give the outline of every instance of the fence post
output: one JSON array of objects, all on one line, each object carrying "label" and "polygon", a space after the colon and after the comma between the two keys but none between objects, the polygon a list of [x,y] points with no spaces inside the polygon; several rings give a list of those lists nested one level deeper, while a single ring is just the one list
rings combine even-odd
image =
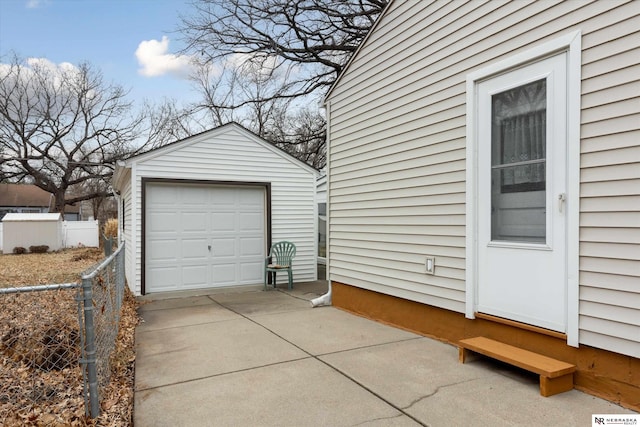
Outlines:
[{"label": "fence post", "polygon": [[111,237],[107,237],[107,236],[103,234],[104,250],[105,256],[107,257],[111,255],[113,250],[112,251],[113,243],[113,238]]},{"label": "fence post", "polygon": [[84,320],[86,343],[85,361],[87,368],[87,375],[89,392],[90,406],[90,417],[95,418],[99,416],[99,407],[98,384],[96,360],[96,344],[94,322],[94,310],[93,303],[92,278],[83,278],[82,283],[84,306]]}]

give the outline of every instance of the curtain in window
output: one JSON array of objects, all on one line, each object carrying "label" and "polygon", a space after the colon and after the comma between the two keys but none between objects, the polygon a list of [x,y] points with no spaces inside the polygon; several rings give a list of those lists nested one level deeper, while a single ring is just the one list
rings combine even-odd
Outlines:
[{"label": "curtain in window", "polygon": [[[534,160],[543,160],[539,163],[525,164],[504,169],[502,175],[502,186],[529,184],[539,184],[545,182],[545,171],[544,164],[546,144],[546,111],[544,110],[503,119],[501,124],[502,142],[502,164],[518,163]],[[531,189],[538,189],[539,185],[530,185]]]},{"label": "curtain in window", "polygon": [[543,190],[545,185],[546,131],[546,81],[542,80],[509,90],[493,96],[493,146],[492,165],[501,170],[501,182],[502,192],[529,191]]}]

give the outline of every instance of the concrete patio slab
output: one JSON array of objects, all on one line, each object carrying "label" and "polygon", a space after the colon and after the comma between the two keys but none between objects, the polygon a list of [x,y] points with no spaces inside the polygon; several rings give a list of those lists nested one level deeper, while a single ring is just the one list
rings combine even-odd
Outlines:
[{"label": "concrete patio slab", "polygon": [[440,387],[461,383],[490,375],[484,363],[471,363],[459,366],[457,349],[450,345],[434,340],[421,337],[415,339],[373,346],[321,356],[320,359],[342,372],[348,372],[353,379],[386,399],[397,407],[407,408],[425,396],[435,394]]},{"label": "concrete patio slab", "polygon": [[135,425],[172,426],[333,426],[380,425],[415,426],[419,424],[329,367],[315,359],[305,359],[292,362],[232,373],[136,393]]},{"label": "concrete patio slab", "polygon": [[176,298],[166,298],[157,300],[153,300],[146,296],[147,299],[142,299],[139,310],[142,313],[159,310],[196,307],[197,306],[206,305],[210,305],[214,302],[207,295],[188,297],[184,296]]},{"label": "concrete patio slab", "polygon": [[320,307],[301,311],[258,316],[253,319],[288,341],[293,343],[313,355],[318,355],[410,339],[418,338],[419,335],[389,326],[347,313],[333,307]]},{"label": "concrete patio slab", "polygon": [[293,298],[285,293],[273,290],[268,291],[263,291],[240,293],[221,294],[211,295],[210,298],[226,308],[244,316],[251,317],[262,314],[282,313],[291,311],[308,310],[310,306],[309,302],[303,299]]},{"label": "concrete patio slab", "polygon": [[136,335],[136,348],[137,358],[135,371],[136,379],[135,388],[139,390],[203,378],[227,372],[231,372],[308,357],[307,354],[268,331],[261,326],[246,319],[242,318],[232,320],[141,332]]},{"label": "concrete patio slab", "polygon": [[526,373],[519,381],[486,368],[487,375],[467,381],[440,386],[433,394],[426,395],[403,410],[421,420],[425,421],[431,426],[450,426],[453,413],[456,425],[525,426],[551,425],[556,426],[589,426],[592,422],[592,414],[619,414],[631,412],[616,405],[575,390],[545,398],[540,396],[537,378],[526,379]]},{"label": "concrete patio slab", "polygon": [[[150,308],[145,310],[145,306],[141,307],[140,314],[142,319],[137,329],[138,333],[154,330],[209,323],[241,318],[241,316],[226,309],[213,301],[207,297],[197,303],[199,304],[188,305],[181,300],[168,300],[159,302],[165,309]],[[205,305],[205,300],[209,301]]]},{"label": "concrete patio slab", "polygon": [[507,426],[551,425],[574,426],[590,425],[592,414],[630,414],[634,412],[576,390],[546,398],[539,396],[538,377],[529,373],[482,357],[463,365],[458,362],[457,349],[450,345],[353,315],[333,307],[311,308],[308,301],[324,290],[317,284],[295,284],[294,290],[213,292],[202,295],[174,295],[169,299],[148,302],[139,309],[145,321],[136,331],[136,355],[134,419],[136,426],[354,426],[464,426],[468,425]]}]

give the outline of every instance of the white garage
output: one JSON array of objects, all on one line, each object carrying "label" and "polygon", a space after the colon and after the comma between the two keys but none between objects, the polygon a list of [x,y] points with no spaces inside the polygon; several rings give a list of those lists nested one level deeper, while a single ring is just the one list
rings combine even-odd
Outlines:
[{"label": "white garage", "polygon": [[264,259],[272,242],[288,239],[298,246],[294,265],[294,282],[316,280],[316,216],[315,181],[318,172],[236,124],[229,124],[129,159],[117,165],[112,184],[119,194],[121,239],[126,243],[126,275],[130,287],[137,295],[160,292],[257,285],[263,282]]}]

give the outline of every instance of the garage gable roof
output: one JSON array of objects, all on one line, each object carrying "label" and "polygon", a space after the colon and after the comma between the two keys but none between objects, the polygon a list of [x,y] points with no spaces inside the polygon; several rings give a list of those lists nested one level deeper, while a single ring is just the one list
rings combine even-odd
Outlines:
[{"label": "garage gable roof", "polygon": [[284,159],[312,173],[317,175],[318,171],[314,168],[273,145],[236,122],[232,122],[213,129],[185,138],[132,157],[119,164],[120,167],[129,168],[133,163],[143,162],[202,141],[204,139],[223,135],[233,129],[240,132],[250,140],[280,156]]}]

